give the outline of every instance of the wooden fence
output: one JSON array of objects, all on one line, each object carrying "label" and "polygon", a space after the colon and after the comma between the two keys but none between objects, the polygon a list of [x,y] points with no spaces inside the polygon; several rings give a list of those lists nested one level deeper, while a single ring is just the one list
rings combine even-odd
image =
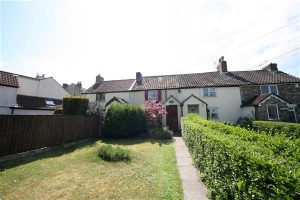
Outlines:
[{"label": "wooden fence", "polygon": [[72,115],[68,116],[58,115],[18,115],[0,115],[0,157],[3,156],[38,149],[44,147],[48,147],[60,145],[88,138],[97,137],[100,133],[101,130],[100,125],[100,117],[96,116]]}]

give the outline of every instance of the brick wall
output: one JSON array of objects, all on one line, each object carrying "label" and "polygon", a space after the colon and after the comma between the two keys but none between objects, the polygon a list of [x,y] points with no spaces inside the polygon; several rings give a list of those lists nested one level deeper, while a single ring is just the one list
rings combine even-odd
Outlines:
[{"label": "brick wall", "polygon": [[288,121],[288,108],[286,103],[276,98],[272,97],[271,98],[262,103],[261,105],[256,108],[256,114],[257,120],[268,120],[267,107],[268,105],[273,104],[277,104],[278,108],[279,115],[280,121]]},{"label": "brick wall", "polygon": [[256,85],[252,85],[250,86],[241,86],[240,89],[241,93],[241,97],[242,103],[244,103],[248,101],[250,99],[255,96],[257,96],[261,93],[260,88],[260,86]]}]

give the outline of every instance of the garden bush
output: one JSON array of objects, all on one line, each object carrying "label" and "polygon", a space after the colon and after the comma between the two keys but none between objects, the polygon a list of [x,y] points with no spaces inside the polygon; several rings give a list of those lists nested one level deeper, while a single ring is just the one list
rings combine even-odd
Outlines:
[{"label": "garden bush", "polygon": [[293,138],[300,138],[300,124],[283,122],[264,121],[255,121],[254,120],[253,125],[254,130],[261,131],[263,131],[269,134],[274,135],[279,134],[283,134],[288,137]]},{"label": "garden bush", "polygon": [[252,128],[253,120],[247,117],[240,117],[237,122],[237,126],[238,125],[243,128]]},{"label": "garden bush", "polygon": [[[195,164],[199,169],[202,175],[204,181],[211,191],[212,199],[300,199],[300,168],[299,164],[300,158],[300,151],[299,140],[289,140],[282,136],[275,136],[265,135],[243,129],[239,127],[234,127],[211,121],[204,120],[194,114],[182,118],[182,132],[183,138],[191,153]],[[282,144],[286,145],[281,149]],[[286,142],[281,143],[281,139]]]},{"label": "garden bush", "polygon": [[114,162],[119,161],[123,161],[130,162],[131,160],[131,154],[129,150],[120,148],[121,147],[114,147],[110,145],[103,145],[99,148],[98,155],[98,156],[102,158],[104,160]]},{"label": "garden bush", "polygon": [[66,115],[82,115],[86,114],[87,108],[88,110],[88,105],[89,101],[88,98],[82,97],[69,96],[63,98],[63,114]]},{"label": "garden bush", "polygon": [[145,132],[145,127],[146,127],[142,109],[141,106],[128,104],[123,104],[115,103],[117,104],[112,104],[107,111],[106,115],[104,119],[103,130],[103,135],[104,137],[115,138],[125,138],[138,136],[142,133]]},{"label": "garden bush", "polygon": [[168,129],[168,127],[164,127],[162,128],[155,128],[150,130],[149,134],[150,138],[157,139],[172,139],[173,133],[173,131]]}]

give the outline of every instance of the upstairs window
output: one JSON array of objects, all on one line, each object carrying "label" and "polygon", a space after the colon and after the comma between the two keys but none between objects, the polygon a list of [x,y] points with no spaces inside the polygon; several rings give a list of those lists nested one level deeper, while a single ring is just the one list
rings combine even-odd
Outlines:
[{"label": "upstairs window", "polygon": [[216,88],[203,88],[203,96],[210,97],[215,97],[216,95]]},{"label": "upstairs window", "polygon": [[219,111],[218,107],[208,107],[208,118],[211,119],[215,119],[219,118]]},{"label": "upstairs window", "polygon": [[160,91],[158,90],[149,90],[147,91],[147,95],[146,99],[149,101],[160,101]]},{"label": "upstairs window", "polygon": [[99,94],[96,94],[96,101],[105,101],[105,94],[101,93],[97,93]]},{"label": "upstairs window", "polygon": [[261,94],[269,93],[278,94],[278,90],[277,85],[263,85],[259,88],[261,89]]}]

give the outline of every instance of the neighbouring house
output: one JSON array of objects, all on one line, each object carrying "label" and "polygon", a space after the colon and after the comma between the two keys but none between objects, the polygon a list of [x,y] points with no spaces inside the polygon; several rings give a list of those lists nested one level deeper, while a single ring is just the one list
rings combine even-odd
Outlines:
[{"label": "neighbouring house", "polygon": [[73,83],[71,84],[70,85],[65,83],[64,82],[63,87],[70,95],[75,96],[81,96],[84,91],[84,87],[83,89],[82,86],[81,82],[79,82],[76,84]]},{"label": "neighbouring house", "polygon": [[136,73],[136,79],[117,80],[105,81],[99,74],[96,78],[96,83],[83,93],[91,101],[109,102],[113,98],[120,98],[131,104],[143,104],[145,100],[159,101],[164,105],[168,113],[163,120],[164,124],[175,130],[180,129],[180,117],[184,116],[189,113],[198,113],[204,118],[220,121],[225,121],[235,123],[241,117],[246,117],[258,120],[272,120],[298,122],[300,121],[300,79],[291,75],[278,71],[276,64],[272,63],[261,70],[243,71],[228,71],[226,62],[223,57],[219,59],[217,71],[213,72],[185,74],[154,76],[144,76],[139,72]]},{"label": "neighbouring house", "polygon": [[[12,83],[10,86],[13,85],[15,88],[13,93],[11,88],[10,92],[1,88],[1,104],[6,107],[4,112],[0,110],[0,114],[25,115],[51,115],[54,113],[55,107],[62,105],[62,100],[64,96],[70,95],[67,91],[63,89],[61,85],[54,79],[51,77],[46,78],[44,75],[37,75],[36,78],[1,71],[0,74]],[[2,103],[6,101],[4,101],[2,96],[11,96],[9,103]],[[6,88],[9,86],[5,86]]]},{"label": "neighbouring house", "polygon": [[14,107],[16,103],[17,89],[18,91],[19,85],[17,77],[17,76],[11,73],[0,71],[0,114],[11,114],[11,111],[10,107]]}]

